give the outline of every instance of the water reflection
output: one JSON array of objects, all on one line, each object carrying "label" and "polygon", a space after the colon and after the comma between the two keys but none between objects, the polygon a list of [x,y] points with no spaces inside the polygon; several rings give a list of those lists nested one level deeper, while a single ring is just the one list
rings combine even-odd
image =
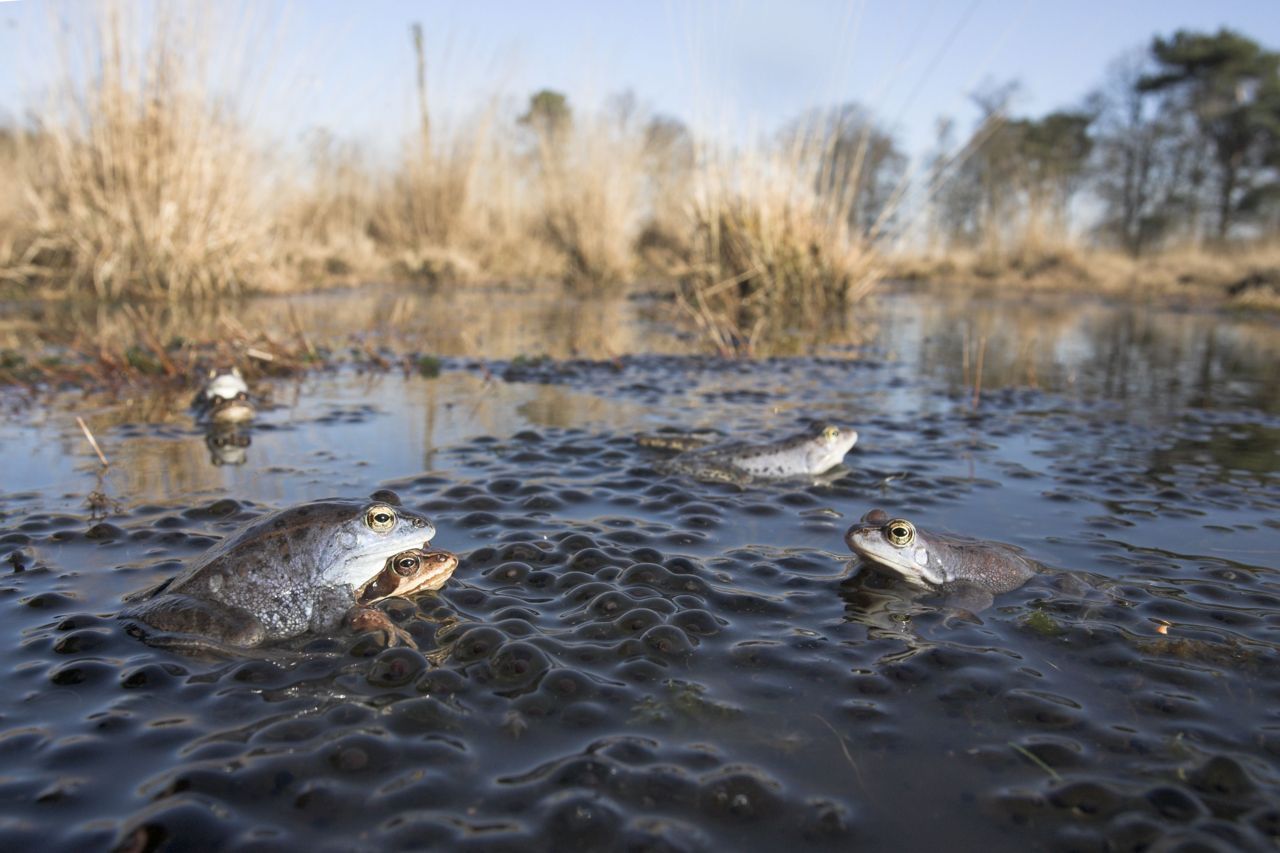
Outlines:
[{"label": "water reflection", "polygon": [[247,449],[251,443],[251,438],[247,431],[236,427],[215,426],[208,429],[205,434],[205,441],[210,453],[210,461],[215,467],[226,465],[244,465],[248,457]]},{"label": "water reflection", "polygon": [[[139,306],[65,302],[11,303],[0,307],[0,350],[31,352],[32,345],[52,341],[55,351],[89,341],[136,341],[147,335],[167,346],[191,340],[217,339],[295,341],[308,351],[324,347],[339,351],[384,346],[443,355],[500,358],[542,354],[558,358],[581,356],[603,358],[641,350],[690,351],[694,345],[669,334],[654,337],[655,305],[616,298],[578,298],[549,287],[484,287],[426,291],[386,286],[284,296],[267,296],[196,303],[165,303]],[[228,343],[216,353],[221,362],[233,363],[235,353]]]},{"label": "water reflection", "polygon": [[1249,406],[1271,412],[1280,411],[1280,377],[1273,368],[1280,358],[1280,331],[1274,318],[1228,317],[1210,312],[1190,313],[1090,298],[974,299],[962,294],[903,295],[882,301],[886,331],[880,344],[922,371],[943,378],[953,390],[993,389],[1024,387],[1118,401],[1125,411],[1164,415],[1185,407]]},{"label": "water reflection", "polygon": [[[332,493],[337,484],[300,486],[284,474],[308,467],[304,446],[348,466],[354,481],[436,468],[439,451],[479,434],[506,436],[525,428],[623,425],[664,417],[664,394],[683,404],[769,394],[774,413],[819,416],[815,396],[800,392],[818,379],[801,367],[797,373],[739,372],[732,382],[720,373],[647,374],[642,362],[613,360],[636,351],[685,351],[696,345],[665,322],[664,304],[650,300],[582,300],[544,289],[429,292],[370,287],[288,298],[272,297],[212,305],[158,305],[139,308],[56,304],[0,308],[0,342],[35,346],[27,335],[96,327],[99,335],[127,334],[143,321],[160,340],[189,335],[195,330],[262,328],[266,335],[304,335],[313,347],[344,339],[348,346],[387,347],[469,357],[517,357],[531,353],[604,359],[610,368],[583,378],[503,382],[500,369],[447,370],[438,378],[378,371],[315,372],[296,379],[258,381],[251,390],[261,410],[252,430],[204,432],[187,407],[192,388],[127,388],[111,393],[51,395],[48,408],[27,409],[18,420],[40,431],[10,431],[4,440],[12,483],[63,482],[95,467],[71,413],[82,415],[112,456],[111,480],[120,493],[158,498],[289,481],[286,492]],[[833,389],[844,403],[829,415],[932,417],[958,401],[971,406],[1010,405],[994,396],[1005,389],[1047,390],[1084,404],[1107,400],[1116,416],[1149,422],[1201,412],[1280,411],[1280,336],[1274,319],[1179,312],[1079,298],[975,299],[956,292],[887,292],[853,311],[843,328],[875,329],[874,342],[857,353],[884,362],[906,381],[923,374],[939,384],[892,383],[862,392],[839,376]],[[1151,463],[1157,470],[1190,455],[1209,453],[1225,468],[1271,473],[1277,468],[1274,434],[1267,428],[1207,424],[1203,441],[1161,449]],[[1070,440],[1095,442],[1101,459],[1117,451],[1119,437],[1113,432]],[[624,402],[613,389],[646,386],[647,399]],[[1127,445],[1129,454],[1150,454],[1139,434]],[[1016,406],[1043,406],[1043,397]]]},{"label": "water reflection", "polygon": [[[1124,402],[1126,410],[1168,411],[1186,405],[1205,408],[1246,404],[1273,413],[1280,404],[1280,374],[1271,369],[1280,358],[1280,335],[1275,318],[1178,311],[1078,296],[974,297],[964,292],[888,290],[814,330],[778,326],[778,334],[762,348],[773,355],[847,351],[855,342],[944,380],[950,389],[981,398],[981,392],[1011,387],[1065,391]],[[302,350],[362,356],[379,350],[496,359],[539,355],[604,359],[635,353],[689,353],[707,350],[669,302],[653,298],[577,298],[551,287],[513,286],[432,291],[387,287],[200,303],[117,306],[77,303],[12,303],[0,307],[0,349],[24,353],[92,349],[91,343],[152,339],[169,345],[221,336],[238,341],[297,342]],[[126,400],[131,418],[153,422],[171,417],[170,401],[139,394]],[[215,355],[228,365],[244,355],[225,342]]]},{"label": "water reflection", "polygon": [[[198,322],[280,322],[271,334],[305,334],[315,347],[358,320],[370,337],[343,337],[352,347],[458,348],[437,376],[353,365],[257,382],[258,418],[216,454],[183,389],[58,394],[0,421],[3,596],[13,662],[0,704],[22,770],[11,787],[30,842],[66,823],[65,848],[106,847],[141,826],[172,827],[175,837],[222,837],[190,819],[190,802],[215,804],[230,839],[275,820],[291,846],[377,832],[380,847],[450,846],[468,820],[491,827],[518,814],[537,820],[508,847],[563,847],[566,828],[629,826],[652,820],[691,828],[668,847],[742,849],[745,830],[762,850],[812,841],[797,828],[838,829],[827,847],[926,848],[960,835],[996,848],[1033,829],[1041,846],[1133,848],[1128,812],[1162,802],[1176,806],[1151,831],[1172,835],[1222,801],[1220,828],[1249,808],[1272,827],[1274,791],[1257,741],[1276,709],[1275,486],[1280,419],[1275,417],[1275,327],[1261,322],[1064,300],[978,301],[917,293],[889,294],[867,307],[880,332],[858,357],[734,361],[614,356],[610,348],[677,349],[687,344],[633,302],[579,303],[373,291],[246,303],[240,314]],[[259,512],[318,496],[365,494],[388,485],[437,524],[439,542],[467,559],[455,583],[404,611],[439,658],[389,653],[365,660],[322,636],[304,668],[249,660],[211,671],[141,648],[112,618],[122,594],[162,579]],[[842,531],[874,505],[940,529],[1011,542],[1087,587],[1068,588],[1047,575],[1003,596],[976,622],[950,619],[936,601],[876,575],[853,577]],[[661,426],[716,426],[732,438],[775,437],[814,417],[850,424],[864,435],[838,478],[740,489],[660,476],[629,435]],[[520,370],[476,355],[577,352],[607,361]],[[431,836],[389,833],[428,803]],[[104,471],[75,422],[86,419],[112,463]],[[595,849],[622,845],[602,835],[571,838]],[[285,319],[250,319],[267,304]],[[917,820],[925,800],[937,820]]]}]

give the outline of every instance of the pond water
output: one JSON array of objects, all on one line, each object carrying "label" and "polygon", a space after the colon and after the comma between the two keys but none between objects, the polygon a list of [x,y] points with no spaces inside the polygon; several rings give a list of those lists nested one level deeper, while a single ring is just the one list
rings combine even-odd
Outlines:
[{"label": "pond water", "polygon": [[[1280,833],[1280,329],[1267,319],[1165,311],[1079,299],[972,299],[944,293],[895,292],[858,309],[816,355],[737,362],[700,356],[642,301],[578,302],[501,294],[414,296],[362,291],[295,300],[296,321],[318,334],[397,313],[401,341],[443,357],[439,376],[342,367],[255,386],[264,411],[237,443],[210,443],[174,394],[57,392],[33,401],[11,394],[0,427],[0,605],[9,653],[0,674],[0,849],[384,849],[569,850],[925,849],[939,845],[1002,849],[1274,849]],[[315,497],[366,495],[382,487],[430,517],[462,566],[441,592],[385,605],[421,648],[379,650],[369,637],[309,637],[298,653],[203,661],[148,647],[126,633],[115,616],[122,595],[161,580],[255,515]],[[976,615],[863,568],[842,543],[845,529],[874,506],[934,528],[1017,544],[1049,570]],[[632,435],[661,427],[708,428],[744,439],[781,438],[814,418],[857,428],[861,437],[838,477],[740,487],[662,475]],[[74,418],[86,419],[112,464],[104,474]]]}]

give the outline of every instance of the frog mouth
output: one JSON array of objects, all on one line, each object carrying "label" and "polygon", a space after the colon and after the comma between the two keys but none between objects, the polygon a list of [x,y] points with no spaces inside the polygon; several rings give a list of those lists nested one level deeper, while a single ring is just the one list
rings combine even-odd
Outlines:
[{"label": "frog mouth", "polygon": [[923,589],[930,590],[941,584],[941,579],[935,580],[923,566],[914,564],[903,550],[889,546],[883,541],[879,525],[861,524],[850,529],[846,535],[846,541],[857,556],[874,570],[900,579],[911,585]]}]

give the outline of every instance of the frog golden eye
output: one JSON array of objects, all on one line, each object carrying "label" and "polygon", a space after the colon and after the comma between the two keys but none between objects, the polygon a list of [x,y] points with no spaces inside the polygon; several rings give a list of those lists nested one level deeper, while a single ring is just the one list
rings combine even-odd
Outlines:
[{"label": "frog golden eye", "polygon": [[404,556],[396,559],[394,566],[396,573],[402,576],[408,576],[416,572],[421,562],[417,556]]},{"label": "frog golden eye", "polygon": [[823,439],[829,442],[834,441],[839,438],[840,430],[834,426],[828,426],[823,429],[822,434]]},{"label": "frog golden eye", "polygon": [[375,532],[382,533],[390,531],[394,525],[396,518],[394,511],[389,507],[381,505],[377,505],[370,508],[366,513],[365,520],[367,526]]},{"label": "frog golden eye", "polygon": [[895,546],[902,547],[909,545],[915,539],[915,528],[910,522],[903,519],[892,519],[884,527],[889,542]]}]

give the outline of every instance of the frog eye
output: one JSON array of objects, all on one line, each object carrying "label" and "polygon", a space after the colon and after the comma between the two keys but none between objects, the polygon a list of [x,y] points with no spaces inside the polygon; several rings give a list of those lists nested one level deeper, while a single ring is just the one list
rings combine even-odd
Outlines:
[{"label": "frog eye", "polygon": [[911,522],[904,519],[892,519],[883,528],[890,543],[898,547],[904,547],[912,543],[915,537],[915,529]]},{"label": "frog eye", "polygon": [[365,522],[369,528],[378,533],[384,533],[390,531],[394,525],[396,520],[395,512],[390,507],[383,505],[376,505],[369,508],[366,513]]},{"label": "frog eye", "polygon": [[414,555],[407,555],[395,558],[394,569],[398,575],[404,576],[408,576],[417,571],[420,565],[420,559]]},{"label": "frog eye", "polygon": [[828,426],[823,429],[821,436],[825,441],[832,442],[838,439],[840,435],[840,430],[834,426]]}]

